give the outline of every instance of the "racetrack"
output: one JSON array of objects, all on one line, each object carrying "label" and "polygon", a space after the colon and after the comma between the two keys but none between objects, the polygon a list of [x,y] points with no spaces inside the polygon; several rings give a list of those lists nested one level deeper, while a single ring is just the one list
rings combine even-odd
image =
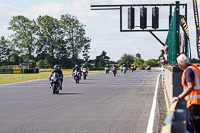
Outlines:
[{"label": "racetrack", "polygon": [[76,84],[72,77],[64,77],[63,90],[57,95],[53,95],[52,91],[49,87],[49,83],[47,79],[3,85],[0,85],[0,126],[1,124],[0,132],[3,133],[145,133],[147,126],[155,89],[157,77],[160,71],[145,72],[139,71],[131,73],[129,70],[125,75],[118,71],[117,77],[114,77],[112,73],[106,74],[92,74],[87,77],[87,80],[81,80],[80,84]]}]

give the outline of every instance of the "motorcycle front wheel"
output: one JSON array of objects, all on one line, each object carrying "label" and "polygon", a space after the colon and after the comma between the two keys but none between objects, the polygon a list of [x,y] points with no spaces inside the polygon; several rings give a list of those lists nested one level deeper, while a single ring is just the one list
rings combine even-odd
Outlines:
[{"label": "motorcycle front wheel", "polygon": [[53,94],[55,94],[57,89],[57,85],[58,84],[54,83],[52,85],[53,90]]},{"label": "motorcycle front wheel", "polygon": [[79,77],[77,76],[75,76],[75,79],[76,83],[79,83]]}]

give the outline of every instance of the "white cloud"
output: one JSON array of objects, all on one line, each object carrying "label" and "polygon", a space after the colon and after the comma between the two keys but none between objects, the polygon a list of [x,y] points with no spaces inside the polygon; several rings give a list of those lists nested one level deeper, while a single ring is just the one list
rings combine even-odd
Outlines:
[{"label": "white cloud", "polygon": [[[31,6],[24,9],[19,8],[7,5],[0,4],[0,19],[4,21],[0,21],[0,36],[8,36],[11,32],[7,30],[8,25],[10,20],[13,15],[23,15],[31,19],[36,19],[40,15],[47,15],[55,17],[59,19],[62,14],[70,14],[77,17],[82,23],[86,25],[86,33],[92,40],[90,54],[91,54],[91,58],[95,58],[97,55],[101,54],[102,50],[105,50],[111,58],[113,60],[118,60],[124,53],[133,54],[135,55],[137,52],[141,53],[143,59],[157,58],[159,55],[159,50],[163,47],[150,33],[146,32],[124,33],[120,33],[119,28],[119,11],[98,11],[90,10],[90,5],[93,4],[130,4],[156,3],[164,4],[165,3],[173,3],[176,1],[162,0],[163,1],[155,0],[143,0],[145,1],[137,0],[89,0],[70,0],[72,1],[58,2],[50,2],[46,1],[41,4],[36,4]],[[192,49],[193,57],[197,57],[196,52],[196,40],[193,11],[192,2],[191,0],[181,0],[181,3],[188,3],[188,15],[189,31],[191,39],[191,45]],[[168,9],[160,7],[160,24],[164,28],[163,23],[168,23],[168,15]],[[158,32],[160,33],[155,33],[164,43],[167,36],[167,32]],[[124,23],[123,28],[127,28],[127,9],[124,9],[123,15],[124,15],[123,21]],[[148,23],[150,26],[151,22],[151,17],[147,17],[149,18]],[[148,13],[151,14],[151,9],[148,9]],[[139,13],[136,13],[137,17],[139,17]],[[139,20],[136,24],[139,25]]]}]

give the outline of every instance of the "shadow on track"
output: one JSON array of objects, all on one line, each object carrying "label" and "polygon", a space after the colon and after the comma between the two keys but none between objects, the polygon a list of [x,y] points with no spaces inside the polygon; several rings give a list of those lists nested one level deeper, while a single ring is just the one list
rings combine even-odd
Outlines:
[{"label": "shadow on track", "polygon": [[58,94],[56,95],[74,95],[85,94],[83,93],[60,93]]}]

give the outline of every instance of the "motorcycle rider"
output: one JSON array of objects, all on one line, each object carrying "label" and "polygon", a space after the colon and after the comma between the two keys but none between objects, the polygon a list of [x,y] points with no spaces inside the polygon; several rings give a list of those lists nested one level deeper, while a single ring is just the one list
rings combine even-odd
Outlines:
[{"label": "motorcycle rider", "polygon": [[81,71],[83,71],[83,68],[87,68],[86,69],[88,75],[88,68],[86,64],[83,64],[82,68],[81,66]]},{"label": "motorcycle rider", "polygon": [[81,76],[80,75],[80,79],[82,75],[81,73],[81,70],[79,66],[77,65],[75,65],[74,69],[73,67],[72,75],[72,77],[75,70],[80,73],[80,74]]},{"label": "motorcycle rider", "polygon": [[109,74],[109,66],[107,64],[105,67],[105,71],[108,71]]},{"label": "motorcycle rider", "polygon": [[61,82],[60,90],[62,90],[63,74],[62,71],[59,66],[59,65],[56,64],[54,67],[54,68],[51,73],[49,77],[49,80],[51,80],[51,77],[54,72],[57,72],[59,74],[59,78]]},{"label": "motorcycle rider", "polygon": [[123,69],[127,70],[126,64],[123,64]]},{"label": "motorcycle rider", "polygon": [[117,67],[114,63],[112,66],[112,70],[115,70],[117,75]]}]

